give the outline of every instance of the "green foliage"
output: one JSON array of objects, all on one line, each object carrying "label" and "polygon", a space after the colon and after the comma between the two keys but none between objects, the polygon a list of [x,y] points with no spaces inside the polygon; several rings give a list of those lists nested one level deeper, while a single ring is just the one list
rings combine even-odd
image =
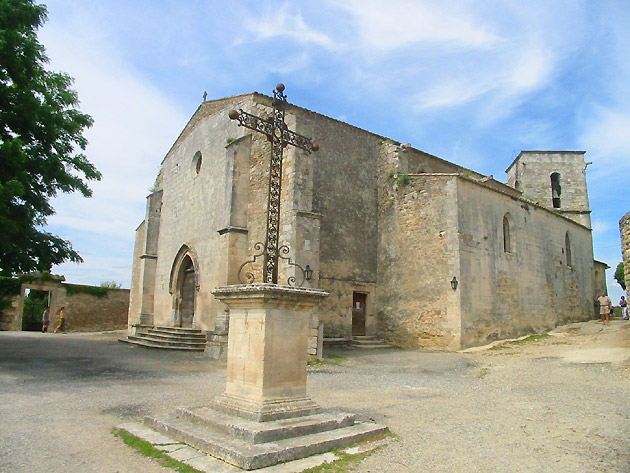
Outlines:
[{"label": "green foliage", "polygon": [[117,437],[123,440],[126,445],[130,446],[146,457],[156,459],[162,466],[173,469],[181,473],[202,473],[201,471],[169,457],[169,456],[153,447],[150,443],[142,440],[137,437],[132,435],[121,429],[114,429],[112,433]]},{"label": "green foliage", "polygon": [[17,278],[4,277],[0,276],[0,310],[7,308],[10,304],[13,297],[20,293],[21,286],[23,281],[21,279]]},{"label": "green foliage", "polygon": [[625,270],[624,263],[622,262],[620,263],[619,263],[615,271],[614,278],[622,288],[622,289],[626,290],[625,275]]},{"label": "green foliage", "polygon": [[227,138],[226,143],[228,145],[229,145],[234,142],[237,141],[238,138]]},{"label": "green foliage", "polygon": [[48,304],[48,294],[46,291],[30,290],[28,295],[25,297],[22,315],[22,331],[37,331],[41,329],[42,323],[41,321],[42,315]]},{"label": "green foliage", "polygon": [[101,298],[107,295],[110,288],[106,287],[101,287],[85,285],[69,284],[64,284],[64,288],[65,288],[68,295],[80,294],[81,293],[92,295]]},{"label": "green foliage", "polygon": [[70,88],[73,80],[67,74],[51,72],[44,67],[48,60],[44,48],[37,40],[36,30],[46,21],[46,6],[36,4],[31,0],[0,0],[0,229],[0,275],[7,276],[36,269],[49,270],[51,266],[65,261],[82,262],[81,258],[68,241],[40,229],[54,212],[49,200],[60,192],[69,193],[77,190],[87,197],[92,196],[86,181],[100,180],[101,175],[80,151],[86,149],[87,141],[81,133],[92,124],[92,117],[77,110],[78,100],[76,92]]},{"label": "green foliage", "polygon": [[349,358],[336,355],[329,355],[328,358],[333,361],[341,363],[341,362],[345,362],[349,361]]},{"label": "green foliage", "polygon": [[394,178],[394,182],[396,182],[399,188],[403,188],[410,184],[411,180],[410,176],[407,174],[399,174]]},{"label": "green foliage", "polygon": [[123,285],[114,281],[102,281],[99,286],[102,288],[115,289],[120,289],[122,286]]}]

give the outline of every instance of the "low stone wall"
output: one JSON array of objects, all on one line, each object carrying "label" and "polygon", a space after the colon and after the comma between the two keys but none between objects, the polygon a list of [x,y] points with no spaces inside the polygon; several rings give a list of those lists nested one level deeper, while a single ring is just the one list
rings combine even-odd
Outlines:
[{"label": "low stone wall", "polygon": [[[65,305],[67,331],[94,331],[123,329],[127,327],[127,321],[129,302],[129,289],[109,289],[106,295],[100,297],[86,293],[66,294]],[[57,322],[59,313],[55,313],[51,320],[51,327]]]},{"label": "low stone wall", "polygon": [[112,330],[125,329],[127,324],[130,291],[126,289],[107,289],[98,287],[67,284],[56,281],[46,281],[36,280],[23,283],[19,293],[12,297],[9,305],[2,312],[0,317],[2,330],[17,331],[22,330],[22,319],[26,289],[49,292],[51,309],[50,326],[50,332],[57,326],[60,308],[65,306],[66,330],[71,332]]}]

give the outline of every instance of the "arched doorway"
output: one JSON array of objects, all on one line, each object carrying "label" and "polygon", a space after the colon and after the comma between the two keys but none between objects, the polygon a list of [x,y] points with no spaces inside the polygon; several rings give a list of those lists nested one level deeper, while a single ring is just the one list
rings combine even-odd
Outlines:
[{"label": "arched doorway", "polygon": [[192,327],[195,310],[195,296],[196,282],[194,266],[190,256],[186,255],[182,260],[178,279],[178,292],[177,296],[179,302],[176,316],[175,325],[181,327]]}]

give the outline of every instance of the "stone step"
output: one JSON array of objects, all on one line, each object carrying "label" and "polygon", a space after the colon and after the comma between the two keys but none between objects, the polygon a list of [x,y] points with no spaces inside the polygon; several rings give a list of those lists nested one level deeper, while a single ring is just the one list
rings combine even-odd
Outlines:
[{"label": "stone step", "polygon": [[324,337],[323,342],[324,346],[343,346],[347,345],[351,343],[351,339],[344,338],[340,337]]},{"label": "stone step", "polygon": [[166,333],[183,334],[204,334],[203,330],[192,328],[173,327],[163,326],[156,326],[152,329],[154,330]]},{"label": "stone step", "polygon": [[220,431],[234,438],[245,440],[253,444],[258,444],[327,431],[349,426],[354,424],[356,416],[352,414],[340,412],[328,412],[295,418],[263,422],[259,422],[240,418],[206,407],[198,408],[178,408],[177,412],[179,416],[201,426],[206,426]]},{"label": "stone step", "polygon": [[167,339],[157,336],[150,334],[136,334],[136,336],[129,336],[127,337],[133,340],[140,340],[165,346],[166,347],[176,347],[180,346],[201,347],[205,347],[205,340],[195,340],[191,341],[183,339]]},{"label": "stone step", "polygon": [[159,344],[154,342],[147,341],[137,337],[131,336],[126,337],[128,338],[120,338],[119,341],[125,343],[131,344],[148,348],[161,349],[173,350],[190,351],[199,351],[203,352],[205,349],[205,347],[197,346],[189,347],[191,346],[168,346],[163,344]]},{"label": "stone step", "polygon": [[200,342],[205,342],[207,338],[205,334],[185,335],[177,335],[170,333],[161,332],[154,329],[148,329],[150,330],[143,335],[154,337],[156,339],[161,339],[165,341],[175,341]]},{"label": "stone step", "polygon": [[[368,423],[360,423],[345,427],[261,444],[253,444],[244,440],[233,437],[207,425],[201,426],[174,415],[145,418],[145,424],[168,436],[222,460],[247,470],[257,469],[329,451],[335,448],[342,448],[374,436],[388,429],[384,426]],[[235,423],[243,420],[235,417]]]},{"label": "stone step", "polygon": [[377,338],[373,336],[354,336],[350,346],[354,348],[369,349],[380,349],[395,348],[383,340]]}]

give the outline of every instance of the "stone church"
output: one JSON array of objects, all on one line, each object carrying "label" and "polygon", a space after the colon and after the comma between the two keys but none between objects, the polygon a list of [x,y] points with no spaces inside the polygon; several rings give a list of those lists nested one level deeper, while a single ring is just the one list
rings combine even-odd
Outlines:
[{"label": "stone church", "polygon": [[[288,128],[319,143],[319,151],[311,154],[290,146],[284,150],[279,244],[290,247],[289,259],[313,271],[303,286],[323,289],[330,294],[312,313],[311,328],[323,323],[324,336],[348,339],[360,335],[374,335],[400,347],[433,347],[454,350],[545,330],[561,324],[593,318],[594,263],[584,151],[522,151],[507,168],[507,184],[390,139],[290,104],[285,112]],[[215,287],[241,283],[245,264],[257,253],[256,243],[265,241],[270,144],[264,135],[240,126],[227,115],[235,108],[262,117],[271,115],[271,98],[256,92],[202,103],[163,160],[152,192],[147,198],[146,216],[136,232],[129,319],[130,329],[151,325],[198,328],[210,333],[224,327],[230,313],[211,293]],[[278,267],[281,281],[300,276],[296,267],[282,258]],[[261,265],[257,260],[246,268],[260,279]]]}]

